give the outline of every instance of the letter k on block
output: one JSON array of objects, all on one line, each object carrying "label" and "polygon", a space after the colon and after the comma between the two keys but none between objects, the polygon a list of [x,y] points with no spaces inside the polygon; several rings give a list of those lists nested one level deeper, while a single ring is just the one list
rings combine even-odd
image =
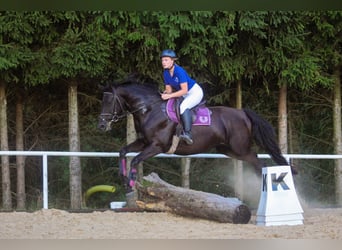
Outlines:
[{"label": "letter k on block", "polygon": [[287,174],[289,174],[286,172],[284,172],[280,174],[278,178],[276,178],[276,173],[272,173],[271,175],[272,187],[272,191],[278,191],[278,185],[280,185],[283,189],[284,190],[288,190],[290,189],[286,183],[285,183],[284,179]]}]

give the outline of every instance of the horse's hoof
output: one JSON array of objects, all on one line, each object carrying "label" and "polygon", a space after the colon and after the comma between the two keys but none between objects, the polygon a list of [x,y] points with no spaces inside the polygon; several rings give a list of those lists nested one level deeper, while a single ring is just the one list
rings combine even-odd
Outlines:
[{"label": "horse's hoof", "polygon": [[132,208],[136,208],[137,206],[136,202],[138,198],[138,194],[137,191],[130,190],[132,191],[128,193],[126,193],[126,197],[127,207]]},{"label": "horse's hoof", "polygon": [[292,175],[297,175],[298,173],[298,171],[292,167],[291,168]]}]

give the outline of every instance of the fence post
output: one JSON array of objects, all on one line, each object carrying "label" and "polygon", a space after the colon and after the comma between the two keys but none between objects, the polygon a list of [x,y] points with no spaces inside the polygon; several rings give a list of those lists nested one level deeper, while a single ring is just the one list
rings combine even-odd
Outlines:
[{"label": "fence post", "polygon": [[44,209],[48,209],[48,167],[47,154],[45,153],[41,156],[43,156],[43,207]]}]

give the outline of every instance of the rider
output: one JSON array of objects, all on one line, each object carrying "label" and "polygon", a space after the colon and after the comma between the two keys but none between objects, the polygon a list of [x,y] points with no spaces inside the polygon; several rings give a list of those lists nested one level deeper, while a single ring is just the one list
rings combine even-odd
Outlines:
[{"label": "rider", "polygon": [[181,118],[184,130],[182,135],[180,137],[188,144],[193,144],[192,135],[191,136],[192,118],[190,109],[200,103],[203,97],[203,91],[201,87],[197,84],[195,80],[190,77],[187,73],[184,68],[183,68],[174,62],[178,59],[175,52],[171,49],[167,49],[162,52],[160,56],[163,69],[163,76],[165,84],[165,91],[161,94],[161,98],[164,100],[183,96],[184,98],[180,106],[180,110]]}]

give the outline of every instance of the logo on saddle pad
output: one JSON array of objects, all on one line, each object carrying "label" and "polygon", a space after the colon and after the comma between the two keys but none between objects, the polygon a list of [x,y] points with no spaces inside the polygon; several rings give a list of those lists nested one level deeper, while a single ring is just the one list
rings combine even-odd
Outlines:
[{"label": "logo on saddle pad", "polygon": [[[193,125],[205,125],[207,126],[211,124],[211,120],[210,111],[206,106],[200,105],[201,106],[197,106],[191,110],[194,118],[193,119]],[[177,115],[177,110],[179,106],[178,104],[177,106],[176,98],[172,98],[167,101],[166,108],[166,112],[169,118],[173,121],[177,123],[180,123],[179,118]]]}]

